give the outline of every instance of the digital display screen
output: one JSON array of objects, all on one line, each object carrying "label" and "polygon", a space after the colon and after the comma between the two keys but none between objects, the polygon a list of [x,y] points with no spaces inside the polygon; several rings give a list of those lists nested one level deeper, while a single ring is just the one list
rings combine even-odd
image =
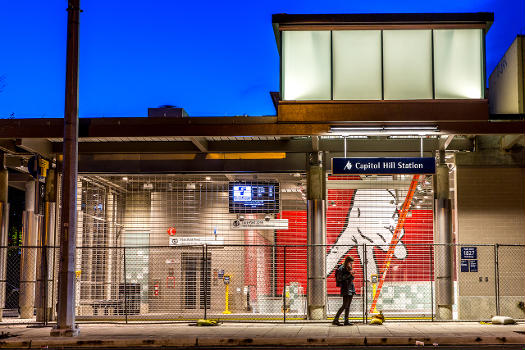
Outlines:
[{"label": "digital display screen", "polygon": [[242,202],[251,201],[252,199],[252,186],[233,186],[233,201],[236,202]]},{"label": "digital display screen", "polygon": [[279,213],[279,183],[243,182],[229,182],[229,195],[230,199],[229,204],[229,213]]}]

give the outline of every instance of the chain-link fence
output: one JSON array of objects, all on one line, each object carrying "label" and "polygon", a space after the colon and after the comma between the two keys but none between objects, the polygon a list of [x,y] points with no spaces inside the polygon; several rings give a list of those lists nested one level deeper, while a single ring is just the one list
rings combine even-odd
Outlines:
[{"label": "chain-link fence", "polygon": [[3,280],[3,286],[0,297],[3,302],[3,323],[32,323],[36,322],[45,324],[53,320],[56,312],[56,307],[58,260],[58,249],[53,247],[29,246],[19,246],[15,247],[0,247],[0,256],[5,256],[6,262],[5,280]]},{"label": "chain-link fence", "polygon": [[521,319],[525,318],[525,280],[524,276],[525,256],[525,251],[524,246],[506,245],[496,245],[495,249],[496,255],[496,278],[497,314],[506,315]]},{"label": "chain-link fence", "polygon": [[[77,262],[75,292],[75,313],[79,321],[154,322],[170,322],[196,320],[202,318],[241,321],[291,322],[308,319],[308,286],[307,245],[223,244],[192,244],[186,243],[172,246],[141,246],[115,247],[85,246],[77,248]],[[332,319],[343,302],[336,284],[335,272],[347,255],[353,258],[352,269],[355,292],[350,308],[350,317],[354,322],[367,321],[371,314],[382,311],[388,319],[407,320],[441,320],[440,307],[452,310],[454,320],[486,320],[497,314],[506,315],[519,319],[524,319],[523,303],[525,299],[525,245],[450,245],[453,276],[438,276],[435,264],[443,262],[438,257],[444,245],[400,243],[396,245],[328,245],[319,247],[326,250],[326,265],[332,266],[329,257],[336,249],[341,255],[333,269],[326,268],[326,284],[319,290],[310,290],[311,293],[326,293],[325,312],[327,319]],[[46,323],[54,320],[56,313],[56,294],[58,263],[56,249],[30,246],[0,248],[7,258],[7,266],[4,295],[3,323]],[[450,293],[450,305],[439,305],[444,293]],[[443,279],[449,288],[436,288],[438,277]]]}]

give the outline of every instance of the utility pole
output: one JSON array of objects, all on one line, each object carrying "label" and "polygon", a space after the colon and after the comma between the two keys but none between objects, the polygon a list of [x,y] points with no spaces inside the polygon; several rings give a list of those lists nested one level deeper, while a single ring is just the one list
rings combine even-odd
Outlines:
[{"label": "utility pole", "polygon": [[[8,192],[8,171],[5,165],[5,154],[0,151],[0,246],[3,248],[0,248],[0,306],[4,307],[5,303],[6,277],[7,272],[8,238],[8,223],[9,215]],[[3,316],[0,312],[0,322]]]},{"label": "utility pole", "polygon": [[51,336],[76,336],[79,332],[78,327],[75,323],[75,261],[77,214],[76,210],[77,188],[78,156],[78,72],[79,50],[79,32],[80,0],[68,0],[68,8],[66,70],[65,108],[64,123],[63,169],[62,184],[62,202],[61,215],[62,221],[60,241],[60,260],[59,267],[57,325],[51,332]]}]

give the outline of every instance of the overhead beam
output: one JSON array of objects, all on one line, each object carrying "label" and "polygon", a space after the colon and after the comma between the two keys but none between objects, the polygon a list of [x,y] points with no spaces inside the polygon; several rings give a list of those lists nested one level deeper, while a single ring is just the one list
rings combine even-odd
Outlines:
[{"label": "overhead beam", "polygon": [[17,153],[16,144],[15,140],[3,139],[4,140],[0,140],[0,151],[7,153]]},{"label": "overhead beam", "polygon": [[24,182],[24,183],[28,181],[35,180],[30,174],[16,171],[11,171],[10,169],[9,174],[9,182]]},{"label": "overhead beam", "polygon": [[524,135],[506,135],[501,138],[501,148],[504,150],[509,150],[515,145],[523,138],[524,138]]},{"label": "overhead beam", "polygon": [[202,137],[190,137],[191,142],[198,148],[200,152],[204,153],[208,152],[208,143],[206,139]]},{"label": "overhead beam", "polygon": [[32,153],[38,154],[48,158],[52,157],[53,151],[53,146],[51,142],[46,139],[39,139],[26,138],[22,139],[16,139],[16,145],[20,148]]},{"label": "overhead beam", "polygon": [[[228,175],[232,173],[242,172],[265,173],[273,173],[284,172],[301,173],[305,171],[306,161],[306,153],[289,153],[282,159],[205,159],[205,154],[195,154],[191,157],[175,157],[168,155],[111,155],[81,154],[79,158],[79,173],[93,174],[156,173],[207,173],[220,172]],[[420,157],[419,150],[401,152],[389,152],[388,156],[401,157]],[[384,155],[386,153],[354,152],[348,152],[349,157],[366,157]],[[343,152],[334,152],[326,159],[327,169],[330,169],[330,157],[343,157]],[[423,156],[432,156],[432,151],[425,151]],[[231,182],[233,178],[228,177]]]},{"label": "overhead beam", "polygon": [[466,121],[472,121],[489,120],[488,100],[484,99],[460,100],[421,100],[359,101],[280,101],[278,108],[278,122],[371,122],[385,122],[389,121],[404,122]]},{"label": "overhead beam", "polygon": [[[329,135],[331,126],[349,126],[349,121],[339,121],[335,124],[321,121],[309,122],[278,123],[276,117],[255,117],[227,118],[216,117],[214,118],[84,118],[79,121],[79,135],[81,139],[87,137],[106,138],[131,137],[208,136],[294,136]],[[369,126],[397,126],[401,124],[405,126],[436,126],[440,130],[437,134],[447,135],[452,134],[460,135],[519,134],[525,133],[525,120],[491,122],[487,120],[457,121],[400,121],[370,122],[363,121],[358,124]],[[21,119],[17,120],[3,119],[0,123],[0,138],[55,138],[59,139],[63,137],[63,130],[62,119]]]},{"label": "overhead beam", "polygon": [[[313,146],[317,146],[319,151],[337,152],[343,149],[343,138],[320,139],[314,144],[308,137],[298,139],[276,140],[216,141],[207,141],[207,153],[236,152],[275,152],[298,153],[311,152]],[[191,154],[202,153],[189,141],[169,141],[141,142],[135,141],[133,142],[81,142],[78,147],[80,154]],[[357,139],[347,138],[348,148],[355,151],[378,152],[399,152],[420,150],[420,139],[391,139],[379,138]],[[462,137],[455,137],[448,146],[449,149],[460,150],[470,150],[472,146],[472,140]],[[437,138],[425,138],[424,143],[424,151],[436,150],[439,146]],[[53,145],[53,153],[62,153],[62,143],[56,142]]]},{"label": "overhead beam", "polygon": [[18,170],[20,170],[23,166],[27,171],[27,163],[25,159],[21,157],[7,155],[5,158],[5,166],[9,168],[14,168]]},{"label": "overhead beam", "polygon": [[474,166],[481,167],[485,166],[506,167],[525,167],[525,151],[523,150],[514,154],[509,154],[496,149],[491,149],[489,150],[483,150],[476,152],[460,152],[455,154],[455,162],[456,166]]},{"label": "overhead beam", "polygon": [[31,180],[35,180],[34,179],[30,174],[21,172],[16,170],[9,169],[8,182],[9,186],[25,192],[26,190],[26,183]]},{"label": "overhead beam", "polygon": [[[197,151],[193,143],[189,141],[157,141],[153,142],[135,141],[129,141],[127,142],[80,142],[78,145],[78,149],[79,153],[97,153],[101,154],[108,153],[195,153]],[[53,152],[60,154],[63,150],[63,144],[60,142],[53,142]]]},{"label": "overhead beam", "polygon": [[199,173],[222,172],[222,173],[245,172],[271,173],[280,172],[304,172],[306,161],[305,154],[291,154],[283,159],[213,159],[215,160],[205,159],[204,155],[198,155],[193,159],[159,159],[147,158],[143,159],[140,155],[127,158],[114,158],[108,157],[102,160],[96,155],[80,155],[79,160],[79,173],[156,173],[163,172],[186,173],[194,172]]}]

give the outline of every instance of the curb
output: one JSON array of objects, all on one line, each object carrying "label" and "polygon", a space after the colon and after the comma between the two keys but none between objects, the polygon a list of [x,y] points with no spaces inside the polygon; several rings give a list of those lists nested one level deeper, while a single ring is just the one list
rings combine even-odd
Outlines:
[{"label": "curb", "polygon": [[250,338],[234,337],[225,338],[209,337],[161,338],[150,337],[146,338],[100,340],[95,338],[83,339],[68,338],[64,339],[55,338],[36,340],[19,341],[15,340],[11,341],[7,340],[0,342],[0,348],[41,348],[50,347],[73,348],[96,348],[153,347],[178,347],[182,348],[195,347],[217,347],[280,346],[309,346],[320,347],[343,346],[416,346],[416,341],[431,345],[435,343],[442,345],[505,345],[525,345],[525,336],[498,337],[494,336],[487,337],[463,336],[454,337],[450,336],[436,337],[397,337],[393,336],[385,337],[360,337],[333,337],[329,338],[321,337],[295,339],[291,338],[281,338],[259,337]]}]

